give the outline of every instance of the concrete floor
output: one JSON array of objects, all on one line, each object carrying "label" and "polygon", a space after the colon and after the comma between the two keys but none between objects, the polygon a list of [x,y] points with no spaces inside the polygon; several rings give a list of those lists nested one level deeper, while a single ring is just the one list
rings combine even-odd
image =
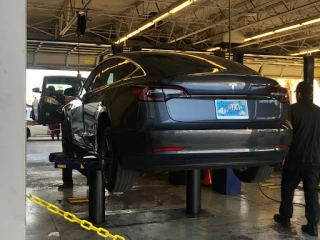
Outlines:
[{"label": "concrete floor", "polygon": [[[304,207],[295,206],[291,229],[286,229],[276,224],[273,220],[273,215],[278,212],[279,204],[269,200],[262,195],[256,184],[243,184],[241,195],[226,196],[212,191],[210,187],[202,186],[202,214],[197,218],[190,217],[184,213],[185,207],[185,187],[169,185],[167,174],[159,174],[138,179],[137,183],[131,192],[123,194],[112,194],[106,193],[106,223],[99,225],[110,231],[111,234],[118,234],[129,240],[155,239],[175,240],[179,239],[238,240],[292,239],[296,240],[305,239],[318,239],[303,234],[300,229],[302,224],[305,224]],[[52,163],[48,163],[48,156],[50,152],[61,151],[61,141],[52,141],[48,138],[30,138],[27,144],[27,194],[33,194],[65,210],[75,214],[82,219],[88,218],[88,203],[70,204],[68,198],[72,197],[82,197],[87,195],[86,179],[74,170],[74,188],[58,192],[57,186],[61,183],[61,170],[53,167]],[[71,223],[56,215],[51,214],[46,210],[27,200],[27,240],[61,239],[66,240],[104,239],[94,232],[85,230],[75,223]],[[280,189],[262,188],[267,195],[276,199],[280,199]],[[302,190],[300,187],[296,192],[294,202],[303,203],[304,199]],[[278,173],[269,182],[277,184],[281,183]]]}]

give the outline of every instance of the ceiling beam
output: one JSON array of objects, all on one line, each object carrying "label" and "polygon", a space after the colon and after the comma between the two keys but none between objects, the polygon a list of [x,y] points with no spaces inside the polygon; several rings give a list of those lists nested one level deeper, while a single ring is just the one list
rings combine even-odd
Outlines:
[{"label": "ceiling beam", "polygon": [[[215,22],[215,23],[188,34],[181,36],[170,41],[167,43],[173,43],[180,40],[194,35],[199,33],[210,29],[214,27],[225,23],[228,22],[229,18],[227,17],[223,19]],[[266,7],[277,4],[282,4],[282,2],[279,3],[279,0],[273,0],[271,1],[263,4],[253,8],[251,8],[246,11],[242,13],[231,16],[231,20],[237,19],[244,16],[250,12],[255,11],[257,11]],[[244,1],[232,7],[235,8],[237,8],[242,6],[248,1]]]},{"label": "ceiling beam", "polygon": [[286,32],[282,32],[284,33],[279,35],[280,34],[271,35],[268,37],[254,41],[251,41],[241,45],[234,47],[235,48],[240,48],[252,45],[258,44],[262,42],[268,41],[282,37],[291,35],[307,31],[318,30],[319,28],[319,26],[315,26],[306,29],[302,29],[297,31],[292,32],[290,31]]},{"label": "ceiling beam", "polygon": [[280,41],[278,42],[265,45],[258,47],[261,49],[269,48],[272,47],[282,45],[293,42],[296,42],[307,39],[320,36],[320,33],[313,33],[315,34],[305,35],[303,37],[297,38],[294,37],[291,39],[283,41]]},{"label": "ceiling beam", "polygon": [[[263,19],[257,21],[234,29],[231,30],[233,31],[237,31],[253,26],[257,24],[262,23],[277,17],[277,18],[300,11],[319,5],[320,1],[316,1],[316,2],[306,4],[301,6],[294,9],[289,10]],[[218,38],[229,32],[224,32],[217,35],[201,40],[194,43],[192,44],[195,45],[200,44],[200,43],[215,39],[216,38]]]},{"label": "ceiling beam", "polygon": [[55,35],[46,31],[45,31],[33,26],[27,25],[28,28],[31,28],[38,31],[46,34],[52,37],[55,37]]}]

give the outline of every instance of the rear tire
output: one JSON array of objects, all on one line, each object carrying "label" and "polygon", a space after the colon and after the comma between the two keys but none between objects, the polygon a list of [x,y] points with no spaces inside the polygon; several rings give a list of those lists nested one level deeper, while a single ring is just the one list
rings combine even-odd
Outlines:
[{"label": "rear tire", "polygon": [[130,191],[136,180],[138,173],[131,169],[126,168],[120,164],[120,157],[115,147],[110,134],[111,130],[109,127],[106,127],[102,136],[101,137],[99,147],[99,155],[106,189],[110,192],[125,192]]},{"label": "rear tire", "polygon": [[248,183],[254,183],[263,182],[269,179],[273,173],[274,167],[268,166],[261,166],[257,167],[249,167],[244,170],[233,169],[234,172],[238,179],[243,182]]}]

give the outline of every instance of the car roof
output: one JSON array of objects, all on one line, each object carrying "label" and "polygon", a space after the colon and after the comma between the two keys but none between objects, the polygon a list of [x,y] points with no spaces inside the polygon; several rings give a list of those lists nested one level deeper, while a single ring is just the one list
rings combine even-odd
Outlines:
[{"label": "car roof", "polygon": [[260,75],[259,73],[239,63],[222,58],[206,54],[193,53],[175,52],[148,52],[138,51],[136,52],[127,52],[113,55],[113,57],[124,57],[128,58],[142,66],[142,67],[146,72],[153,73],[155,72],[163,77],[170,76],[187,74],[208,72],[212,73],[223,74],[230,74],[253,75]]}]

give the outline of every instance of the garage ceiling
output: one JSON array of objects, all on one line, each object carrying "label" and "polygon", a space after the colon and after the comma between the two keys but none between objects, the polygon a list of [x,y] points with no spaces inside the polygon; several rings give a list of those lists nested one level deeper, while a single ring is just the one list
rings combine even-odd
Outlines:
[{"label": "garage ceiling", "polygon": [[[166,0],[155,1],[149,0],[142,1],[132,0],[53,0],[45,4],[40,0],[27,0],[27,33],[28,67],[59,68],[76,68],[79,61],[83,69],[89,69],[95,66],[99,61],[101,56],[109,53],[111,45],[122,37],[142,26],[146,22],[156,18],[173,6],[186,1]],[[320,18],[320,0],[231,0],[230,18],[232,50],[261,55],[270,60],[270,55],[288,55],[292,61],[292,54],[319,48],[320,26],[320,20],[306,25],[302,24]],[[210,48],[219,47],[227,50],[229,39],[229,3],[225,0],[198,0],[178,12],[169,15],[160,22],[135,35],[125,42],[126,47],[140,46],[146,49],[163,49],[197,51],[205,51]],[[79,38],[80,44],[77,44],[78,38],[76,34],[76,12],[83,10],[87,16],[87,32]],[[277,58],[278,62],[285,59]],[[78,60],[77,53],[81,53]],[[250,56],[245,58],[254,59]],[[316,52],[312,54],[320,54]]]}]

